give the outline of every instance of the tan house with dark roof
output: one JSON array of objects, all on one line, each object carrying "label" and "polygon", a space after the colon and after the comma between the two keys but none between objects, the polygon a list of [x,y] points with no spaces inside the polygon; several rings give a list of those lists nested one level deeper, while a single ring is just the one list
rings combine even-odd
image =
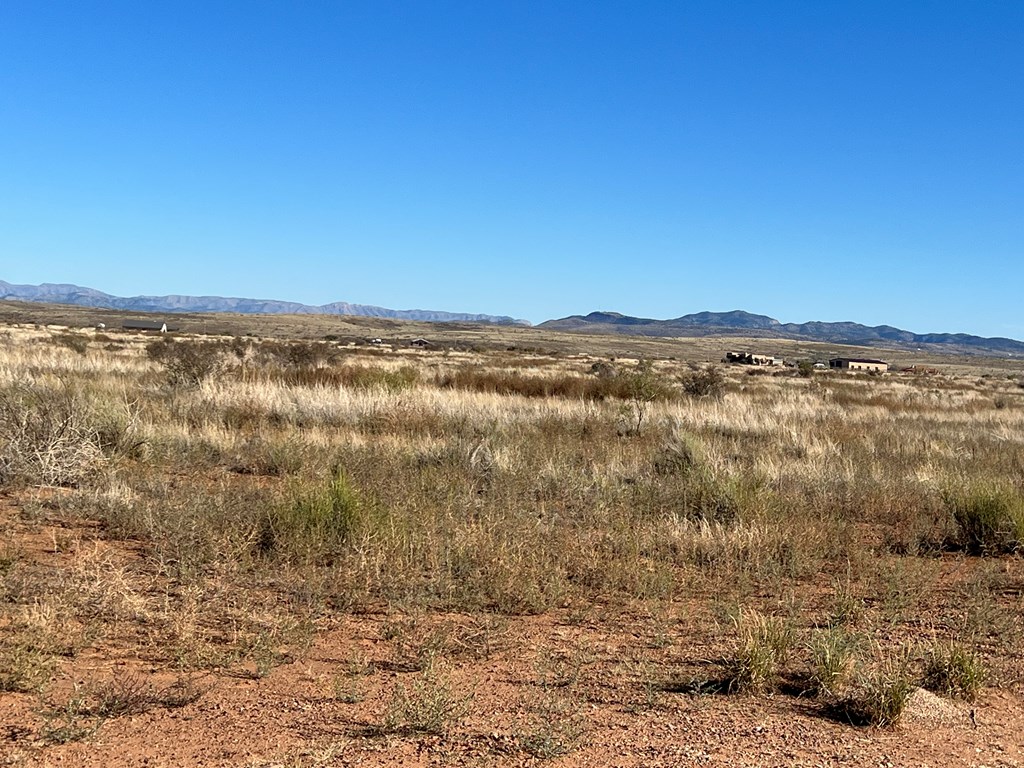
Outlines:
[{"label": "tan house with dark roof", "polygon": [[862,371],[873,372],[886,372],[889,367],[888,363],[880,360],[863,358],[834,358],[829,360],[829,367],[832,369]]}]

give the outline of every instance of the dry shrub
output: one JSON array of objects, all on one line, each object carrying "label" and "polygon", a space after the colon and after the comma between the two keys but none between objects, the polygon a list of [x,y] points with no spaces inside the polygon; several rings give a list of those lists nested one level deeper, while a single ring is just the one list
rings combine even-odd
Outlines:
[{"label": "dry shrub", "polygon": [[57,345],[65,347],[80,355],[87,355],[88,347],[88,338],[76,333],[66,332],[52,337],[52,342]]},{"label": "dry shrub", "polygon": [[613,398],[629,401],[639,399],[645,402],[671,399],[674,393],[672,388],[646,364],[640,364],[636,368],[610,373],[603,369],[598,370],[595,376],[587,377],[569,374],[554,376],[525,375],[517,372],[491,370],[480,366],[469,366],[436,375],[433,383],[440,388],[465,390],[502,395],[515,395],[531,398],[544,398],[555,397],[598,401]]},{"label": "dry shrub", "polygon": [[337,347],[329,343],[319,342],[283,341],[264,341],[255,346],[255,357],[258,364],[263,367],[280,366],[295,368],[315,368],[335,361],[339,355]]},{"label": "dry shrub", "polygon": [[177,341],[166,337],[149,343],[145,349],[149,357],[164,367],[170,384],[177,386],[196,386],[222,372],[225,366],[225,353],[229,350],[228,346],[220,342],[191,340]]},{"label": "dry shrub", "polygon": [[100,434],[91,420],[91,405],[77,392],[67,384],[55,389],[40,385],[19,385],[0,391],[0,484],[23,482],[35,485],[62,486],[76,486],[97,469],[103,460]]},{"label": "dry shrub", "polygon": [[45,742],[59,744],[85,739],[96,733],[107,720],[140,715],[155,707],[170,709],[182,707],[197,700],[205,693],[186,678],[179,678],[167,688],[156,688],[133,672],[103,683],[76,683],[73,694],[63,703],[46,702],[40,712],[44,722],[41,734]]},{"label": "dry shrub", "polygon": [[518,373],[488,370],[481,367],[465,367],[452,372],[438,374],[435,379],[436,386],[447,389],[456,389],[502,395],[514,395],[537,398],[550,397],[561,397],[577,399],[596,399],[605,396],[606,387],[603,379],[587,379],[582,377],[566,375],[558,377],[530,376]]},{"label": "dry shrub", "polygon": [[717,399],[722,397],[725,391],[726,380],[723,374],[714,366],[709,366],[687,374],[680,379],[684,392],[691,397]]}]

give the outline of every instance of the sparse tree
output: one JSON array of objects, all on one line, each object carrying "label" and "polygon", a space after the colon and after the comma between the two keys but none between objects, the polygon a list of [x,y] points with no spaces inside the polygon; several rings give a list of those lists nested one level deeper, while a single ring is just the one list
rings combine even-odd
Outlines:
[{"label": "sparse tree", "polygon": [[635,367],[627,371],[618,373],[618,377],[622,384],[622,392],[626,402],[623,408],[623,414],[629,421],[628,434],[639,435],[652,403],[665,396],[666,389],[650,361],[640,360]]}]

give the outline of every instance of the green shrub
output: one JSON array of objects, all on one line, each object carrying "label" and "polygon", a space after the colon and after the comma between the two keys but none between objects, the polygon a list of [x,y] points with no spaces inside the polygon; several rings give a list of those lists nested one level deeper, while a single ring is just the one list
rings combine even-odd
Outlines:
[{"label": "green shrub", "polygon": [[528,727],[517,738],[522,750],[528,755],[541,760],[553,760],[570,754],[581,746],[585,732],[586,718],[579,701],[567,696],[558,696],[547,690],[542,699],[536,704]]},{"label": "green shrub", "polygon": [[960,533],[961,545],[973,554],[987,554],[1012,553],[1024,548],[1024,498],[1019,491],[1012,486],[990,483],[971,486],[947,492],[945,496],[946,507],[953,516]]},{"label": "green shrub", "polygon": [[20,640],[0,646],[0,692],[29,692],[41,690],[49,680],[56,665],[53,656],[35,647],[32,643]]},{"label": "green shrub", "polygon": [[670,385],[657,372],[650,361],[640,360],[633,369],[622,372],[614,379],[603,379],[599,381],[612,381],[618,385],[616,393],[624,402],[625,414],[629,422],[625,434],[640,435],[642,426],[652,403],[672,399],[673,391]]},{"label": "green shrub", "polygon": [[445,676],[440,674],[431,664],[412,686],[408,687],[401,683],[396,685],[386,711],[382,731],[392,733],[425,733],[443,735],[465,718],[469,711],[472,695],[462,696],[454,693]]}]

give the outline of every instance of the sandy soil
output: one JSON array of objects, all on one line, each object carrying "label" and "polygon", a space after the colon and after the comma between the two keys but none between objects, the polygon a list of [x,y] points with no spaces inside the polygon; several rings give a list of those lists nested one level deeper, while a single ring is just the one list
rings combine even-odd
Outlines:
[{"label": "sandy soil", "polygon": [[[640,607],[592,605],[531,617],[494,618],[481,627],[479,617],[428,614],[418,625],[385,612],[320,618],[307,646],[280,649],[273,665],[263,670],[251,661],[186,674],[196,699],[176,708],[156,704],[104,720],[98,728],[64,744],[44,737],[46,727],[60,727],[66,721],[41,714],[98,681],[128,681],[141,690],[165,690],[181,674],[143,645],[124,647],[104,642],[63,661],[43,693],[0,693],[0,766],[495,766],[536,764],[594,766],[1014,766],[1024,765],[1024,700],[1016,683],[986,692],[969,706],[917,690],[901,724],[895,729],[864,728],[831,719],[821,701],[795,690],[758,696],[693,692],[686,681],[713,676],[725,639],[711,630],[706,598],[673,605],[673,618],[659,635]],[[0,509],[7,535],[17,535],[20,554],[51,570],[68,566],[70,555],[56,544],[60,526],[21,525],[9,499]],[[396,690],[402,687],[442,710],[446,701],[466,716],[442,715],[442,735],[386,727],[396,707]],[[419,657],[411,651],[428,636],[444,637],[432,680],[425,683]],[[124,558],[134,557],[130,545],[93,539],[96,545],[119,548]],[[69,718],[69,724],[89,731],[92,720]],[[404,631],[409,635],[404,646],[395,637]]]}]

